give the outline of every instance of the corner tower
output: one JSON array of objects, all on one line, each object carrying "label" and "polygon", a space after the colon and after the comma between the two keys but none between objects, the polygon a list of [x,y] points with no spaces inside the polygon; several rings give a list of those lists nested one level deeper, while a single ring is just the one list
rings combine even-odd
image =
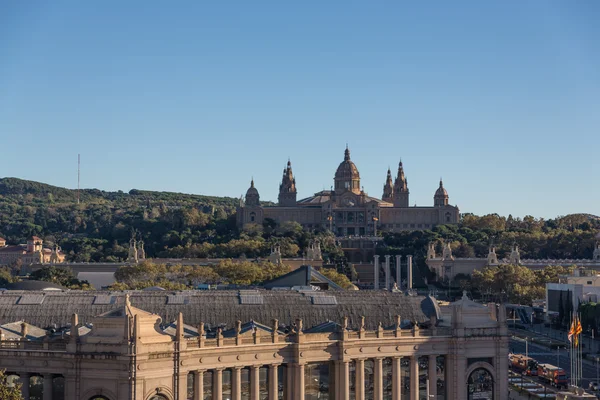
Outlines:
[{"label": "corner tower", "polygon": [[388,202],[392,203],[393,202],[394,190],[390,167],[389,169],[388,167],[387,173],[386,182],[383,188],[383,191],[382,200]]},{"label": "corner tower", "polygon": [[297,191],[294,177],[292,172],[291,163],[289,159],[286,168],[284,168],[282,181],[280,185],[279,190],[278,202],[279,206],[288,207],[292,207],[296,206],[297,196]]},{"label": "corner tower", "polygon": [[394,207],[409,207],[409,192],[407,184],[407,180],[404,173],[402,160],[399,163],[397,176],[394,185],[394,194],[393,199]]},{"label": "corner tower", "polygon": [[360,184],[360,176],[357,167],[350,159],[350,151],[346,145],[344,156],[344,160],[337,168],[334,179],[334,185],[335,194],[339,195],[345,192],[349,191],[358,195],[361,193]]}]

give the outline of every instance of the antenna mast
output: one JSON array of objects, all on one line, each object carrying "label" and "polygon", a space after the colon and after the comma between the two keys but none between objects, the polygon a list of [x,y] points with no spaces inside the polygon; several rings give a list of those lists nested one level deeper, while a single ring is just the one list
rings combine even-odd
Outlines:
[{"label": "antenna mast", "polygon": [[78,177],[77,194],[77,204],[81,203],[80,202],[80,154],[78,154]]}]

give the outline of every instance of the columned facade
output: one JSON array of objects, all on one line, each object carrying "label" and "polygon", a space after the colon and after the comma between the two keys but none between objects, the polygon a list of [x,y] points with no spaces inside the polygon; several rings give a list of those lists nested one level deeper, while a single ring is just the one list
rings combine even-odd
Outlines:
[{"label": "columned facade", "polygon": [[236,329],[235,336],[226,335],[219,329],[214,337],[205,333],[203,324],[198,328],[200,336],[189,335],[190,327],[185,328],[182,313],[178,316],[176,334],[167,334],[160,330],[160,317],[131,306],[127,298],[125,306],[97,317],[90,332],[79,336],[77,317],[73,318],[73,329],[69,338],[43,344],[31,341],[0,341],[0,369],[6,369],[10,382],[21,382],[23,399],[64,400],[120,399],[213,400],[231,399],[240,400],[312,400],[322,399],[341,400],[394,399],[419,400],[427,396],[435,400],[466,400],[470,375],[489,377],[489,384],[484,388],[492,392],[494,400],[502,400],[507,392],[508,350],[508,334],[504,307],[490,308],[473,303],[466,297],[450,306],[448,317],[432,315],[429,321],[402,330],[402,317],[397,315],[394,326],[366,329],[364,319],[356,315],[332,325],[332,329],[306,330],[300,318],[289,334],[256,323],[253,330]]}]

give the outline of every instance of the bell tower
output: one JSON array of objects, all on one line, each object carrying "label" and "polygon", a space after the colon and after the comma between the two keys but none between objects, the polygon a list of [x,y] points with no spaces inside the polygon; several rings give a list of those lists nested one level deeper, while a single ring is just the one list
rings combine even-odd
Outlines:
[{"label": "bell tower", "polygon": [[292,207],[296,206],[297,198],[297,192],[295,179],[293,175],[291,164],[290,160],[288,160],[286,168],[284,168],[283,173],[282,181],[279,188],[278,205],[284,207]]},{"label": "bell tower", "polygon": [[393,194],[393,199],[394,207],[409,207],[409,192],[407,184],[407,180],[404,173],[402,160],[399,163],[397,176],[394,183]]},{"label": "bell tower", "polygon": [[382,199],[383,201],[392,202],[393,202],[394,190],[390,167],[389,169],[388,167],[387,173],[386,182],[383,188],[383,192]]}]

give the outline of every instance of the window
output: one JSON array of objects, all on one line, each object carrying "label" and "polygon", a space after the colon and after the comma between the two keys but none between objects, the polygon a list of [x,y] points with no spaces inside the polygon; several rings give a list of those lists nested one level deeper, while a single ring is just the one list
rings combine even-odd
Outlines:
[{"label": "window", "polygon": [[250,221],[253,222],[255,221],[256,214],[255,212],[251,212],[250,215]]},{"label": "window", "polygon": [[364,363],[364,396],[365,400],[374,400],[374,387],[375,383],[374,374],[374,364],[373,360],[365,360]]},{"label": "window", "polygon": [[211,371],[207,371],[203,373],[203,397],[205,397],[201,400],[212,400],[213,395],[212,397],[213,389],[212,391],[213,383],[213,372]]},{"label": "window", "polygon": [[279,365],[278,368],[278,399],[281,400],[287,400],[287,387],[286,383],[287,381],[287,369],[285,365]]},{"label": "window", "polygon": [[232,373],[231,369],[227,369],[222,371],[222,398],[223,400],[232,398]]},{"label": "window", "polygon": [[349,400],[355,400],[356,398],[356,360],[355,362],[354,360],[349,362]]},{"label": "window", "polygon": [[194,400],[195,396],[195,384],[194,386],[195,380],[195,376],[193,372],[189,372],[187,375],[187,400]]},{"label": "window", "polygon": [[241,399],[244,400],[249,400],[251,395],[251,385],[250,381],[251,377],[251,372],[250,368],[243,368],[240,373],[241,381]]},{"label": "window", "polygon": [[494,385],[492,375],[486,369],[482,368],[478,368],[471,373],[468,378],[467,385],[468,399],[478,399],[493,400],[493,395]]},{"label": "window", "polygon": [[351,187],[351,183],[347,181],[345,182],[344,183],[344,187],[345,189],[349,189]]},{"label": "window", "polygon": [[268,367],[264,366],[259,368],[259,383],[258,381],[259,389],[259,399],[262,400],[268,400],[269,396],[268,391],[269,391],[268,372]]},{"label": "window", "polygon": [[449,212],[445,214],[446,220],[446,222],[451,222],[451,215]]},{"label": "window", "polygon": [[382,367],[383,389],[383,400],[392,400],[393,374],[393,360],[390,358],[384,358],[382,362]]},{"label": "window", "polygon": [[329,400],[329,363],[319,363],[307,364],[305,367],[305,400]]}]

